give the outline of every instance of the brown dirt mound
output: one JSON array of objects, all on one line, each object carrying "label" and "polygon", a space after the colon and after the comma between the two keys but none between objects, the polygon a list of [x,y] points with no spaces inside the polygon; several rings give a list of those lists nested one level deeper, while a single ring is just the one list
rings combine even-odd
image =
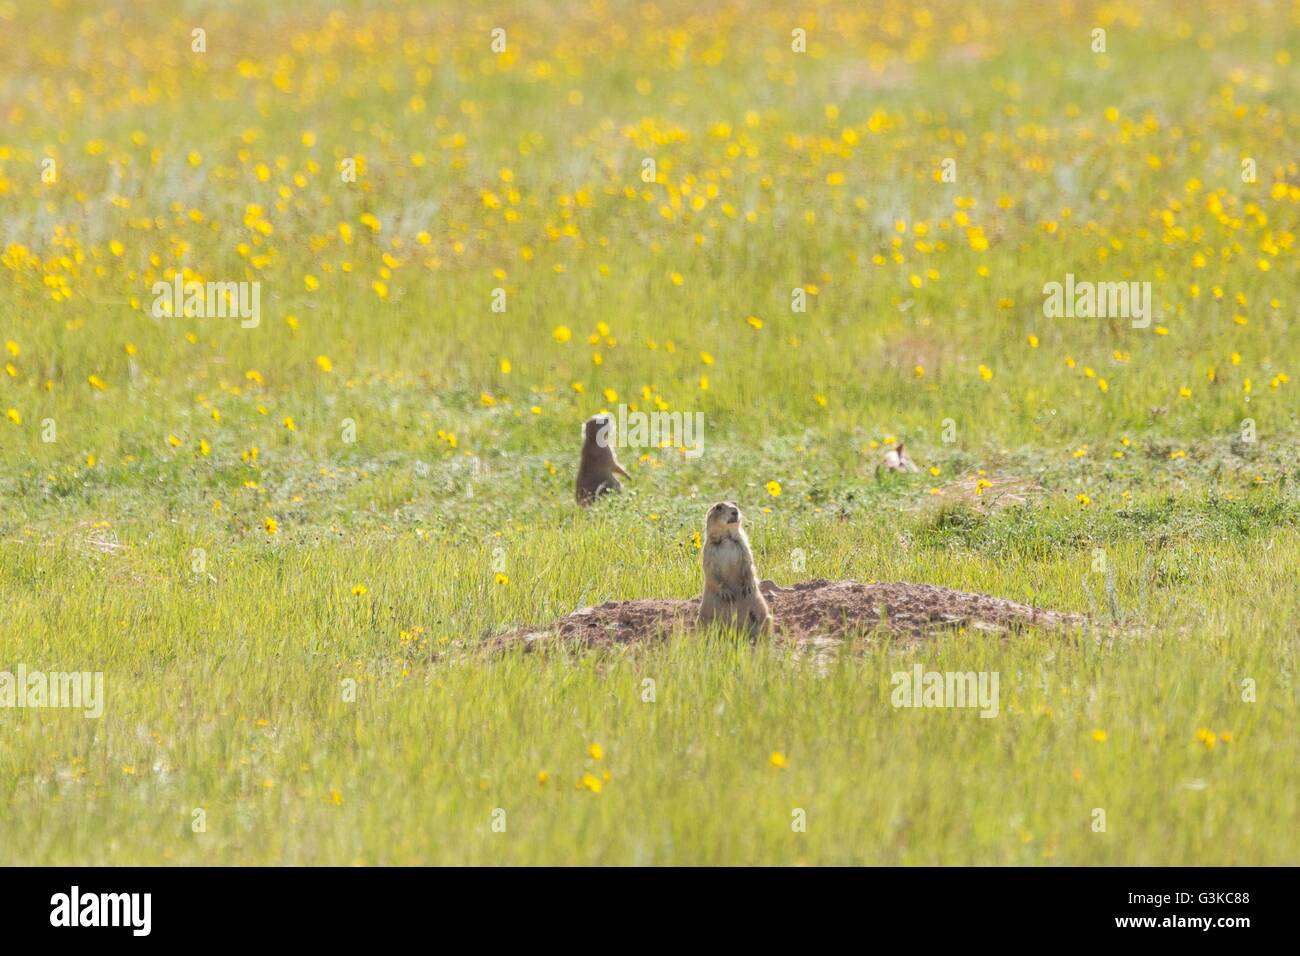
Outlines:
[{"label": "brown dirt mound", "polygon": [[[916,639],[937,631],[971,629],[997,633],[1031,626],[1058,630],[1082,628],[1086,620],[1080,615],[1041,610],[1009,600],[928,585],[815,580],[784,588],[766,580],[759,585],[770,605],[779,637],[797,643],[836,643],[855,635],[887,634]],[[581,608],[552,623],[519,628],[496,636],[489,646],[499,649],[517,647],[532,650],[554,644],[599,648],[633,644],[693,628],[700,600],[642,599]]]}]

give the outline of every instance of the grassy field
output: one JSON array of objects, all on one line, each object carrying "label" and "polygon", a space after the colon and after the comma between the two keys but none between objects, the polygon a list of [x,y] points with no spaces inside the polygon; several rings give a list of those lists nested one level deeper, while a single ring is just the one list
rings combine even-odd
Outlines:
[{"label": "grassy field", "polygon": [[[224,5],[0,1],[0,598],[0,670],[103,672],[104,713],[0,706],[0,864],[1300,864],[1300,586],[1300,341],[1296,337],[1300,8],[1293,3],[1022,2],[747,4],[239,2]],[[618,652],[482,655],[485,636],[611,599],[698,595],[703,513],[721,498],[744,508],[761,577],[933,583],[1091,615],[1085,635],[944,633],[920,643],[865,641],[820,668],[782,644],[695,633]],[[580,511],[571,500],[581,421],[619,408],[704,413],[704,449],[621,449],[630,492]],[[923,668],[1000,674],[1000,713],[893,707],[891,675]],[[1123,318],[1045,318],[1044,284],[1078,280],[1150,282],[1154,315],[1144,329]],[[155,283],[258,282],[257,322],[154,313]],[[903,438],[921,473],[875,480],[883,447]]]}]

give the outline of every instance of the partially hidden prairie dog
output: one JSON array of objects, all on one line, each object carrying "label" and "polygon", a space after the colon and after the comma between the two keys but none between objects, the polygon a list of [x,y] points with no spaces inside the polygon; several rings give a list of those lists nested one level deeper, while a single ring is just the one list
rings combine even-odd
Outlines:
[{"label": "partially hidden prairie dog", "polygon": [[608,415],[600,414],[590,418],[583,424],[583,444],[576,482],[576,502],[582,506],[587,506],[604,493],[621,491],[622,486],[615,475],[620,474],[626,478],[631,478],[618,461],[613,450],[610,433],[613,427],[613,421]]},{"label": "partially hidden prairie dog", "polygon": [[904,450],[904,443],[900,441],[894,448],[888,450],[885,455],[882,464],[877,467],[876,474],[880,475],[881,471],[915,473],[919,470]]},{"label": "partially hidden prairie dog", "polygon": [[725,625],[732,625],[753,635],[769,632],[773,623],[770,610],[761,592],[751,548],[746,534],[741,525],[742,517],[736,503],[724,501],[714,505],[707,514],[702,560],[705,584],[698,617],[698,626],[703,627],[715,622]]}]

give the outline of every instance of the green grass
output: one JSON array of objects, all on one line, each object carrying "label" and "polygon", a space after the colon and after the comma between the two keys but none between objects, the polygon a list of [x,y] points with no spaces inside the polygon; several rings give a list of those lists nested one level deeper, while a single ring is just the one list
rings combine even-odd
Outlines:
[{"label": "green grass", "polygon": [[[129,3],[0,3],[0,502],[0,669],[103,671],[105,714],[0,708],[0,864],[579,864],[1294,864],[1300,861],[1296,665],[1300,553],[1300,343],[1290,331],[1297,308],[1296,19],[1269,3],[1231,4],[1194,19],[1179,5],[936,4],[928,19],[907,5],[841,4],[793,19],[780,4],[567,6],[543,18],[525,4],[482,13],[451,4],[236,4],[203,14],[210,52],[189,53],[190,23],[139,14]],[[846,649],[824,668],[778,644],[696,633],[616,652],[483,655],[485,636],[606,600],[699,594],[698,531],[709,504],[727,498],[743,507],[763,578],[928,582],[1091,615],[1085,635],[952,633]],[[621,403],[705,414],[704,455],[626,448],[629,493],[582,512],[571,503],[580,421]],[[209,280],[261,282],[262,322],[149,316],[152,283],[183,267]],[[1065,277],[1152,282],[1153,326],[1042,316],[1042,286]],[[998,672],[1000,714],[890,706],[891,676],[920,661],[927,670]],[[904,438],[922,474],[876,481],[882,445]],[[487,51],[497,18],[512,38],[508,59]],[[356,184],[338,176],[344,157],[364,159]],[[794,25],[810,30],[806,56],[789,51]],[[957,184],[934,179],[943,158],[957,158]],[[1088,49],[1096,24],[1108,27],[1109,54]],[[659,182],[638,178],[643,157],[657,160]],[[808,312],[790,311],[793,288],[808,291]],[[1241,180],[1241,158],[1257,160],[1258,181]],[[1009,482],[1024,501],[994,501]]]},{"label": "green grass", "polygon": [[[42,546],[6,544],[4,580],[16,659],[105,672],[107,708],[101,721],[65,711],[12,711],[0,760],[7,817],[23,839],[5,841],[4,862],[353,863],[898,863],[1225,864],[1294,862],[1295,795],[1282,778],[1296,760],[1293,622],[1300,612],[1293,584],[1300,534],[1261,507],[1239,533],[1205,544],[1213,515],[1152,508],[1153,523],[1188,522],[1158,551],[1124,534],[1107,547],[1122,615],[1142,618],[1138,628],[1101,628],[1086,637],[946,635],[916,648],[881,644],[843,655],[823,670],[779,647],[690,635],[620,654],[486,657],[442,645],[498,624],[546,619],[582,602],[648,594],[691,595],[698,571],[685,547],[655,561],[643,520],[630,513],[579,516],[550,531],[531,528],[507,540],[509,585],[492,583],[493,554],[482,548],[453,553],[403,535],[352,543],[242,541],[211,549],[206,579],[188,574],[190,542],[170,529],[124,536],[117,554],[87,553],[74,534]],[[1083,610],[1104,587],[1084,543],[1064,547],[1074,515],[1026,520],[1006,513],[988,522],[985,542],[926,541],[934,527],[918,515],[899,526],[918,543],[901,551],[892,528],[812,519],[793,525],[760,518],[752,529],[761,567],[787,581],[789,548],[808,547],[808,576],[925,581]],[[889,677],[920,660],[927,670],[999,672],[1000,714],[892,708]],[[577,788],[584,774],[609,770],[599,793]],[[1203,727],[1233,738],[1208,749],[1196,736]],[[1091,831],[1093,808],[1106,810],[1107,833]],[[206,832],[190,832],[193,809],[206,810]],[[807,832],[791,832],[793,810],[806,810]],[[491,830],[495,809],[506,810],[506,833]],[[1244,679],[1256,682],[1256,703],[1242,702]],[[345,701],[344,680],[357,681],[355,701]],[[785,770],[769,765],[773,750],[786,755]],[[40,579],[59,568],[57,593]]]}]

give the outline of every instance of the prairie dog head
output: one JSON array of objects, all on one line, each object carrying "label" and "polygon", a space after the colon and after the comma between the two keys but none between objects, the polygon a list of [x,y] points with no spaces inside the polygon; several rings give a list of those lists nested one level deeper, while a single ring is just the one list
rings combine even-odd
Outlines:
[{"label": "prairie dog head", "polygon": [[611,454],[613,420],[608,414],[596,414],[585,421],[582,428],[583,440],[583,454]]},{"label": "prairie dog head", "polygon": [[733,502],[723,501],[716,504],[708,511],[706,522],[706,535],[711,539],[743,534],[741,527],[742,523],[742,515],[737,505]]},{"label": "prairie dog head", "polygon": [[917,468],[905,451],[903,442],[899,441],[894,448],[890,449],[885,453],[883,461],[883,468],[888,471],[895,472],[916,472]]}]

